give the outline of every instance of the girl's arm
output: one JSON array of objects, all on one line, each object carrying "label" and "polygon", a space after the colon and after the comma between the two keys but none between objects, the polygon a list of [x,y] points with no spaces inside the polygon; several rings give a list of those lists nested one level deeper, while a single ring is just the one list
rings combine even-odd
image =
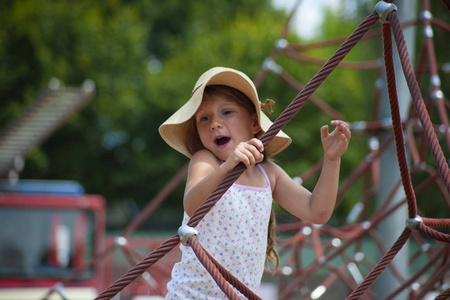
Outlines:
[{"label": "girl's arm", "polygon": [[240,143],[230,155],[226,161],[222,163],[213,153],[208,150],[200,150],[194,154],[189,165],[188,174],[183,203],[185,212],[190,216],[193,214],[229,173],[239,162],[243,162],[248,167],[262,161],[264,156],[262,155],[263,147],[262,143],[257,139],[253,139],[247,142]]},{"label": "girl's arm", "polygon": [[273,195],[274,199],[288,211],[292,214],[304,220],[318,224],[325,224],[329,219],[334,209],[338,188],[340,164],[340,158],[347,148],[351,135],[348,125],[342,121],[332,121],[331,125],[337,126],[330,135],[328,132],[328,126],[321,127],[321,137],[324,150],[324,159],[321,174],[317,183],[312,193],[296,183],[280,168],[273,164],[274,176],[275,185]]}]

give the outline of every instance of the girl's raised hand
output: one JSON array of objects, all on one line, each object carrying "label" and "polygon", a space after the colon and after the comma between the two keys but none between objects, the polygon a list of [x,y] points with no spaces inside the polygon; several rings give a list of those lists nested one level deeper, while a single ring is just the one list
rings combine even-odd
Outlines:
[{"label": "girl's raised hand", "polygon": [[330,133],[328,131],[328,125],[323,126],[321,129],[321,138],[324,151],[324,155],[327,159],[332,160],[337,160],[343,155],[347,148],[351,137],[351,132],[349,126],[346,122],[339,120],[333,120],[330,124],[337,127]]}]

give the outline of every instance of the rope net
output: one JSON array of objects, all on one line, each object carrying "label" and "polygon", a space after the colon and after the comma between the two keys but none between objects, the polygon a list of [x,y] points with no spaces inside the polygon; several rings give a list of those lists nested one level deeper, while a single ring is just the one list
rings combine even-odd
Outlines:
[{"label": "rope net", "polygon": [[[450,176],[449,167],[439,142],[439,136],[443,138],[450,150],[450,130],[448,118],[449,103],[442,93],[439,80],[434,82],[425,101],[419,88],[418,80],[422,75],[426,58],[431,79],[438,77],[439,69],[434,52],[432,37],[425,37],[422,57],[416,78],[403,35],[403,30],[395,10],[391,11],[384,17],[377,10],[365,18],[348,38],[300,45],[289,45],[286,40],[288,26],[294,12],[294,8],[280,37],[283,47],[278,44],[253,81],[259,87],[270,71],[300,92],[279,116],[261,139],[265,146],[289,122],[308,100],[331,117],[346,120],[341,114],[313,94],[336,68],[367,70],[380,68],[377,62],[350,63],[342,61],[357,43],[364,39],[382,37],[384,58],[391,117],[392,134],[377,147],[371,147],[365,159],[341,185],[338,195],[338,204],[342,201],[344,194],[359,180],[363,179],[365,188],[360,201],[349,216],[347,224],[337,227],[314,225],[300,220],[278,226],[278,249],[283,262],[275,275],[278,279],[279,291],[278,299],[318,299],[334,284],[339,283],[344,286],[347,299],[373,299],[377,295],[370,287],[388,267],[399,284],[385,299],[393,299],[401,293],[407,292],[410,299],[422,299],[431,291],[437,295],[436,299],[448,299],[450,295],[448,287],[450,263],[450,235],[433,228],[440,227],[450,227],[450,219],[438,219],[419,217],[416,196],[432,185],[439,191],[446,206],[450,209]],[[133,267],[102,292],[96,299],[111,299],[136,279],[145,277],[146,271],[179,244],[181,238],[175,234],[143,258],[126,243],[126,236],[133,232],[184,179],[188,166],[184,166],[139,215],[105,251],[93,260],[103,259],[117,249],[121,249]],[[261,299],[219,264],[202,247],[194,234],[187,242],[221,289],[231,299],[240,299],[237,290],[248,299]],[[373,197],[375,192],[370,185],[370,180],[376,181],[380,176],[378,166],[380,156],[394,143],[401,177],[387,197],[384,204],[371,213],[369,200]],[[320,69],[304,87],[274,62],[280,53],[300,62],[323,65]],[[187,225],[195,227],[246,168],[243,164],[238,164],[194,214]],[[400,115],[393,56],[393,45],[395,41],[401,64],[413,104],[407,121],[402,120]],[[376,227],[406,204],[407,208],[406,226],[393,245],[388,249]],[[399,270],[393,260],[408,241],[418,247],[410,259],[410,265],[425,259],[426,263],[418,263],[417,272],[407,279]],[[351,124],[353,132],[368,134],[385,129],[386,125],[381,119],[368,122],[356,122]],[[309,57],[299,51],[341,44],[334,54],[326,61]],[[385,253],[377,263],[372,262],[365,253],[363,240],[371,239],[380,253]],[[424,26],[436,26],[450,32],[450,26],[435,18],[422,18]],[[304,181],[314,176],[321,169],[320,161],[299,177]],[[433,124],[429,116],[430,106],[428,102],[437,107],[441,124]],[[426,174],[426,178],[418,185],[412,186],[411,175],[416,173]],[[397,189],[401,185],[405,194],[403,201],[392,203]],[[153,282],[147,282],[152,289],[163,295],[165,291],[165,282],[159,286]],[[316,258],[306,265],[302,259],[302,251],[309,251]],[[435,162],[435,166],[426,163],[427,146]],[[382,30],[372,29],[375,23],[382,18]],[[321,278],[312,290],[309,278]],[[423,11],[429,11],[429,0],[423,0]],[[418,20],[404,22],[403,27],[417,24]],[[413,163],[408,165],[406,150],[407,146]],[[77,270],[67,282],[77,277],[81,270]],[[420,150],[417,146],[416,136],[420,136]],[[341,299],[336,292],[333,299]],[[287,233],[289,238],[280,238]],[[171,270],[164,270],[169,276]]]}]

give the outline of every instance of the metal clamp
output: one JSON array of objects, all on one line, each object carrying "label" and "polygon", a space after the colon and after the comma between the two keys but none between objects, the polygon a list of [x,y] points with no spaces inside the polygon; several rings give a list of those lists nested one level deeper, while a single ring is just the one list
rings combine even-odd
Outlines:
[{"label": "metal clamp", "polygon": [[408,218],[406,221],[406,227],[413,231],[417,231],[419,223],[423,223],[423,219],[419,216],[418,215],[414,218]]},{"label": "metal clamp", "polygon": [[387,20],[387,16],[393,11],[397,11],[397,7],[393,4],[391,3],[387,3],[383,1],[379,1],[375,6],[374,10],[378,15],[381,23],[389,23]]},{"label": "metal clamp", "polygon": [[178,230],[177,232],[180,238],[181,243],[185,246],[188,246],[188,241],[190,237],[194,235],[198,235],[200,233],[196,229],[187,225],[182,225]]}]

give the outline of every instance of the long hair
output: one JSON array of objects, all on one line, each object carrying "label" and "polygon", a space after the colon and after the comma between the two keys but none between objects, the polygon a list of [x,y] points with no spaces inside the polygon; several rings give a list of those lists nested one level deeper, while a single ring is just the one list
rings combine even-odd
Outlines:
[{"label": "long hair", "polygon": [[277,269],[278,269],[280,260],[279,255],[276,249],[276,221],[274,208],[272,205],[272,207],[269,220],[268,229],[267,245],[266,254],[266,265],[270,262],[272,263],[274,267],[272,271],[273,274]]},{"label": "long hair", "polygon": [[[256,109],[253,103],[245,94],[234,88],[224,85],[212,85],[205,87],[204,94],[220,96],[233,101],[244,108],[247,109],[250,114],[256,113]],[[279,256],[276,247],[276,225],[275,212],[272,205],[268,226],[268,232],[266,254],[266,266],[270,261],[274,266],[273,272],[275,272],[279,265]],[[193,153],[203,148],[200,139],[196,127],[195,117],[191,119],[191,129],[192,133],[188,136],[194,137],[194,141],[187,144],[194,148],[189,150]],[[267,158],[264,155],[264,160]]]}]

